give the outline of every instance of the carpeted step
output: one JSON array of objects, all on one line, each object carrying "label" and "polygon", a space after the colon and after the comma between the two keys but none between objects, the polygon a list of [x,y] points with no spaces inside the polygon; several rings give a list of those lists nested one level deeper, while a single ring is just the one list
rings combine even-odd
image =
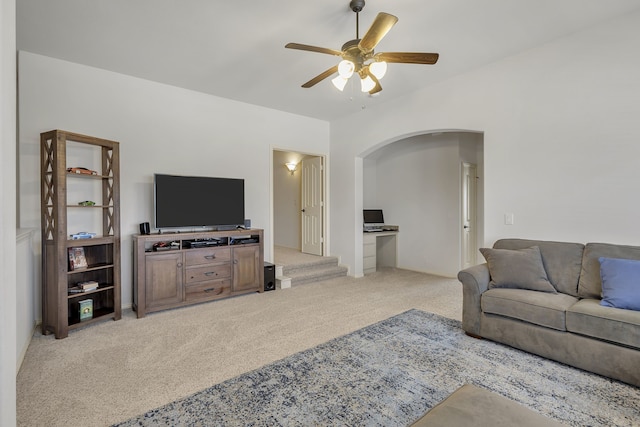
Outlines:
[{"label": "carpeted step", "polygon": [[335,266],[319,269],[300,271],[289,276],[291,279],[291,285],[293,286],[331,279],[346,276],[348,271],[346,267],[335,265]]},{"label": "carpeted step", "polygon": [[318,257],[318,259],[308,263],[292,265],[283,267],[283,275],[291,279],[291,286],[314,282],[322,280],[326,280],[338,277],[347,276],[348,268],[338,265],[338,257]]},{"label": "carpeted step", "polygon": [[312,260],[307,262],[283,266],[283,275],[287,276],[298,273],[302,271],[311,271],[317,269],[323,269],[329,267],[338,265],[338,258],[329,256],[323,257],[319,256]]}]

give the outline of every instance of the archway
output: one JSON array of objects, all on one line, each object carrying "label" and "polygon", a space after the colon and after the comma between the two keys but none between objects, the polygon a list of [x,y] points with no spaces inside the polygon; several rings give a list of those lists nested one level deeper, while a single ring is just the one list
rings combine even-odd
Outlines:
[{"label": "archway", "polygon": [[[463,163],[474,164],[477,171],[477,183],[475,242],[483,242],[483,233],[484,191],[483,182],[484,171],[483,138],[482,132],[463,130],[437,130],[398,137],[379,144],[363,153],[356,163],[356,176],[360,177],[362,191],[359,209],[376,208],[383,209],[387,224],[399,225],[397,267],[452,277],[461,269],[463,261],[464,231],[462,220],[464,203],[463,198]],[[363,246],[361,241],[356,243],[356,251]],[[360,272],[356,261],[356,276]],[[471,251],[477,254],[477,246]]]}]

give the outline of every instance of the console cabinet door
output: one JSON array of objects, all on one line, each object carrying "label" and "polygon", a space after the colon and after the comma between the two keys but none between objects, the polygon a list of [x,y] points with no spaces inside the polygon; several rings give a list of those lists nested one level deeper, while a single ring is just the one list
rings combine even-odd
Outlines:
[{"label": "console cabinet door", "polygon": [[259,257],[260,251],[258,246],[244,246],[233,248],[233,291],[241,291],[258,290],[261,284],[260,275],[260,261]]},{"label": "console cabinet door", "polygon": [[183,263],[182,252],[174,253],[146,255],[146,281],[145,285],[146,297],[146,304],[147,308],[153,308],[178,303],[183,300]]}]

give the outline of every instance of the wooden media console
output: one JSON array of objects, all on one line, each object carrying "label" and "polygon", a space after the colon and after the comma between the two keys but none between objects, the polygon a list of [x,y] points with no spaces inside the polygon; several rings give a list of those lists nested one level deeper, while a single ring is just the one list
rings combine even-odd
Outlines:
[{"label": "wooden media console", "polygon": [[263,230],[259,229],[244,230],[195,232],[169,234],[133,235],[134,265],[134,301],[133,306],[138,318],[144,317],[147,313],[254,292],[263,292],[264,274]]}]

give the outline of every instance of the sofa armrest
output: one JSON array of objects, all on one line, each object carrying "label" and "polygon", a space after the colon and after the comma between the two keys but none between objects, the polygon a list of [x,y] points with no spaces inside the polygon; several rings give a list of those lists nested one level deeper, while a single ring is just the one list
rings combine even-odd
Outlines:
[{"label": "sofa armrest", "polygon": [[490,277],[488,267],[485,263],[462,270],[458,274],[458,280],[463,284],[463,302],[462,325],[465,332],[474,335],[480,336],[481,302],[481,296],[488,288]]}]

